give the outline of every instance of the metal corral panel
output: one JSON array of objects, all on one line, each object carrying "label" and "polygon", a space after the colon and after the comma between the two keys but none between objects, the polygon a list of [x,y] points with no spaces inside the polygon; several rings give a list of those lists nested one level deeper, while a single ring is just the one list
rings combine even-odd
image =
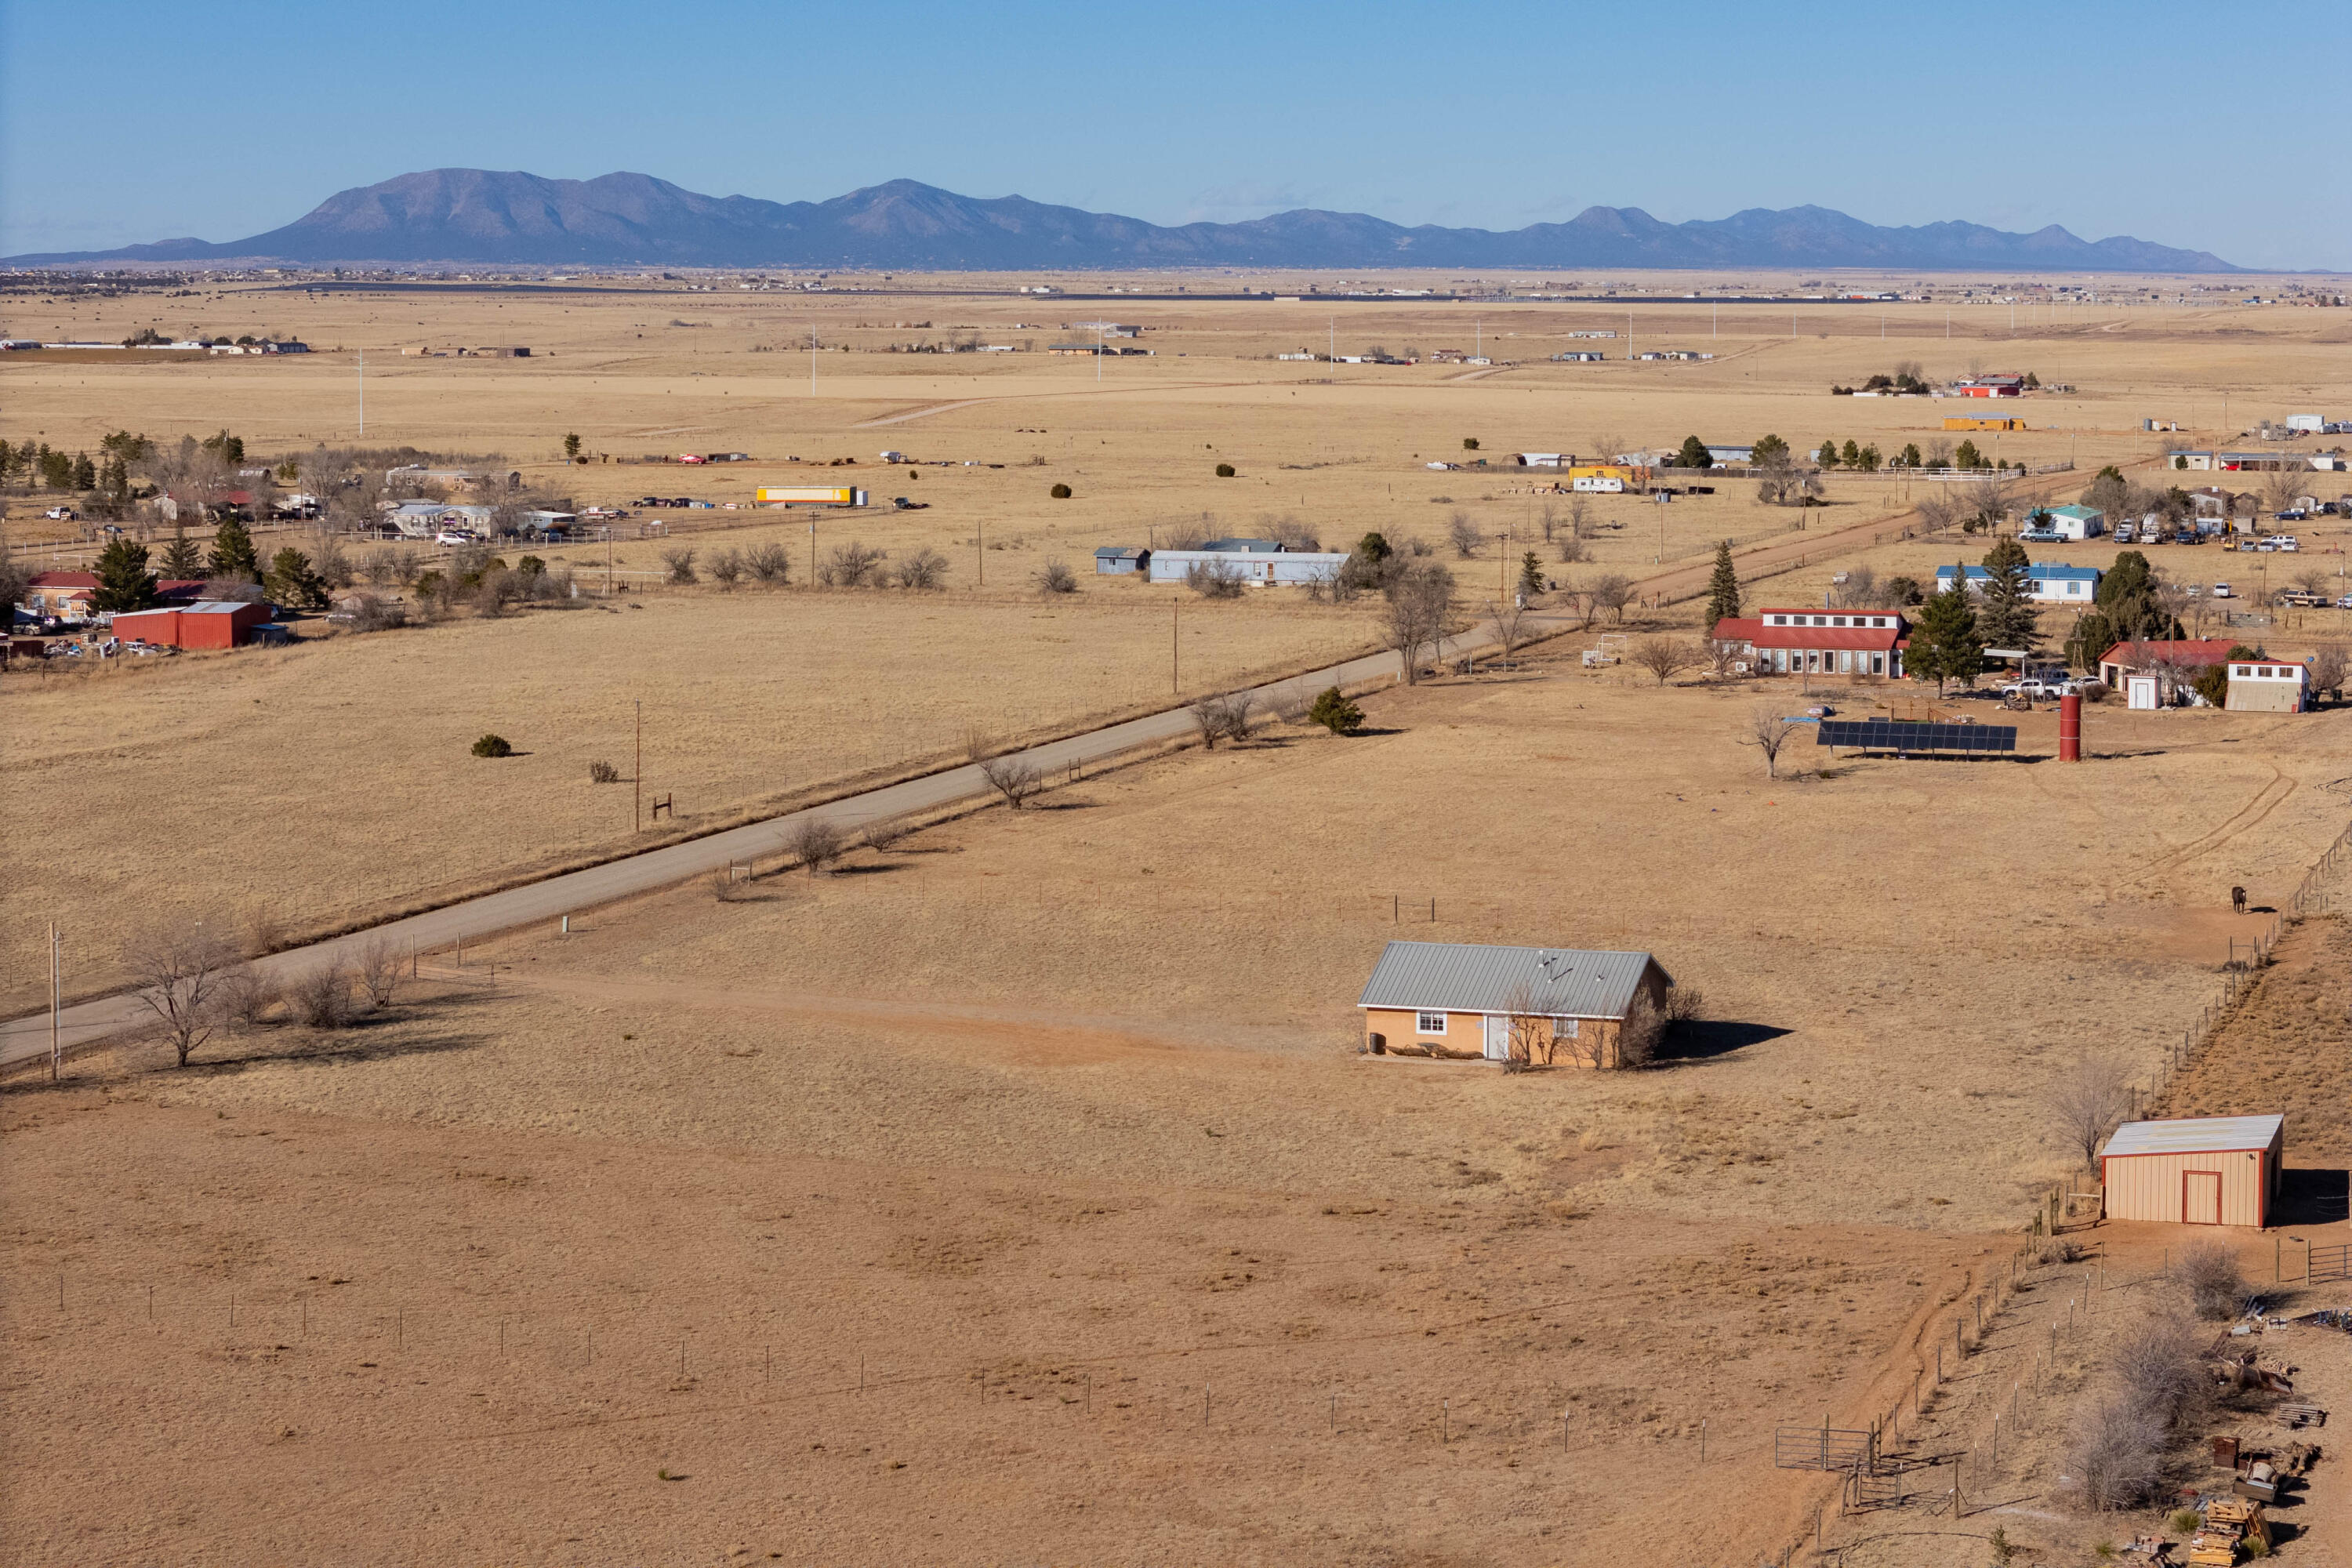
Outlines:
[{"label": "metal corral panel", "polygon": [[[1443,1010],[1484,1013],[1523,1012],[1538,1016],[1613,1019],[1624,1017],[1645,975],[1655,966],[1651,953],[1412,942],[1390,942],[1360,998],[1359,1007]],[[1522,985],[1529,994],[1523,1007],[1515,1005]],[[1672,983],[1659,968],[1661,982]]]}]

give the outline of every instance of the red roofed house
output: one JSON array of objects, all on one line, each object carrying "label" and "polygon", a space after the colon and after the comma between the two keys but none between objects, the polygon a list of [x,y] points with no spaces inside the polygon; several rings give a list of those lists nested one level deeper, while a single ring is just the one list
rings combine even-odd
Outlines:
[{"label": "red roofed house", "polygon": [[2024,387],[2022,375],[2014,374],[1997,374],[1965,378],[1954,384],[1953,390],[1964,396],[1983,398],[2021,395]]},{"label": "red roofed house", "polygon": [[1901,677],[1909,625],[1899,613],[1889,610],[1824,610],[1766,607],[1752,616],[1722,619],[1713,633],[1715,640],[1735,644],[1754,674],[1805,673],[1884,679]]},{"label": "red roofed house", "polygon": [[2205,639],[2129,641],[2117,643],[2098,658],[2100,680],[2113,689],[2128,692],[2126,677],[2136,674],[2152,676],[2157,680],[2156,698],[2168,703],[2205,668],[2228,662],[2234,641],[2224,637]]},{"label": "red roofed house", "polygon": [[[88,619],[92,613],[91,604],[99,584],[94,573],[55,571],[33,574],[20,607],[36,616],[71,619]],[[162,580],[157,586],[158,598],[165,602],[194,602],[205,585],[201,580]]]}]

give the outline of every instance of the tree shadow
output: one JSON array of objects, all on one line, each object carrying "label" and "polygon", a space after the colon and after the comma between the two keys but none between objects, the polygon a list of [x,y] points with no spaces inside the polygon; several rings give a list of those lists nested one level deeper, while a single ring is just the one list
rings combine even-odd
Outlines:
[{"label": "tree shadow", "polygon": [[2340,1169],[2286,1168],[2281,1172],[2281,1194],[2275,1226],[2321,1226],[2352,1220],[2352,1173]]},{"label": "tree shadow", "polygon": [[431,1056],[478,1048],[490,1043],[487,1035],[463,1031],[406,1032],[394,1036],[388,1027],[398,1019],[382,1018],[337,1031],[289,1030],[289,1037],[271,1044],[247,1037],[238,1042],[244,1048],[229,1053],[201,1053],[182,1070],[166,1063],[161,1070],[219,1076],[269,1063],[301,1061],[370,1062],[415,1056]]},{"label": "tree shadow", "polygon": [[899,873],[909,868],[900,864],[877,863],[854,866],[839,866],[832,868],[830,874],[835,877],[863,877]]},{"label": "tree shadow", "polygon": [[1024,809],[1041,812],[1056,812],[1077,811],[1098,808],[1100,803],[1090,799],[1059,799],[1051,801],[1035,801],[1028,805]]},{"label": "tree shadow", "polygon": [[1790,1034],[1791,1030],[1775,1026],[1736,1021],[1692,1020],[1675,1025],[1658,1053],[1659,1062],[1710,1059]]}]

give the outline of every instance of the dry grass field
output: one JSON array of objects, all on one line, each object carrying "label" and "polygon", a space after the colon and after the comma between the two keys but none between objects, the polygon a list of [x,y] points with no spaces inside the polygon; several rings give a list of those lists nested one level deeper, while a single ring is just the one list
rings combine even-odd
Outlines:
[{"label": "dry grass field", "polygon": [[[71,1563],[471,1558],[554,1563],[1167,1561],[1451,1563],[1754,1563],[1794,1542],[1834,1487],[1769,1468],[1775,1422],[1866,1422],[1998,1268],[2044,1184],[2066,1173],[2047,1090],[2084,1053],[2151,1073],[2263,915],[2232,916],[2230,886],[2274,903],[2342,827],[2352,716],[2090,711],[2084,765],[2055,763],[2054,715],[2021,715],[2022,758],[1970,763],[1787,755],[1778,781],[1738,738],[1759,702],[1794,711],[1798,691],[1582,670],[1575,635],[1503,669],[1370,695],[1364,736],[1274,725],[1252,744],[1167,755],[940,823],[823,877],[770,868],[740,900],[683,887],[446,958],[352,1030],[234,1029],[178,1072],[152,1042],[95,1052],[0,1100],[5,1237],[0,1556]],[[1034,735],[1164,701],[1173,602],[1187,691],[1327,660],[1375,641],[1376,610],[1268,593],[1229,604],[1084,574],[1090,549],[1199,523],[1444,542],[1455,510],[1497,540],[1454,564],[1469,607],[1566,507],[1507,468],[1427,470],[1430,459],[1758,436],[1927,443],[1950,404],[1829,396],[1878,369],[2027,369],[2079,389],[2028,401],[2002,455],[2040,464],[2153,463],[2152,415],[2202,443],[2352,395],[2339,311],[2029,311],[2011,340],[2005,306],[1879,308],[1634,306],[1636,343],[1716,351],[1706,363],[1551,364],[1572,330],[1626,327],[1612,307],[586,291],[305,294],[226,286],[194,300],[10,303],[10,334],[284,331],[321,347],[309,361],[0,362],[1,434],[73,447],[124,426],[166,440],[229,426],[262,454],[351,440],[356,348],[368,349],[368,441],[501,453],[580,505],[688,493],[721,501],[824,468],[929,510],[823,519],[818,542],[948,554],[944,593],[808,587],[804,519],[668,511],[673,537],[616,544],[617,571],[650,573],[664,544],[793,546],[788,590],[657,589],[635,576],[611,600],[86,677],[0,676],[19,910],[67,909],[73,973],[102,984],[121,937],[156,919],[319,928],[614,851],[628,840],[630,787],[589,784],[590,760],[629,765],[633,703],[646,703],[646,784],[700,827],[954,755],[967,728]],[[1646,948],[1706,1000],[1706,1018],[1656,1071],[1524,1073],[1359,1055],[1354,995],[1391,937]],[[1581,576],[1690,567],[1719,539],[1788,539],[1798,560],[1750,599],[1811,603],[1853,566],[1918,575],[1986,548],[1960,538],[1797,547],[1806,536],[1906,512],[1899,481],[1835,476],[1804,531],[1739,482],[1665,507],[1604,497]],[[886,353],[956,329],[1040,346],[1098,314],[1144,322],[1147,360]],[[1339,327],[1339,352],[1488,346],[1493,370],[1285,363]],[[2280,1049],[2326,1056],[2333,947],[2314,946]],[[41,918],[16,920],[0,952],[12,1011],[37,999]],[[400,358],[403,345],[529,342],[530,361]],[[2158,552],[2183,580],[2252,578],[2254,557]],[[2235,633],[2294,652],[2339,632],[2318,616]],[[762,460],[712,469],[600,459],[727,448]],[[1028,576],[1053,559],[1081,568],[1079,595],[1043,597]],[[2046,1477],[2014,1469],[2020,1509],[2051,1512]],[[492,764],[465,754],[490,729],[528,754]],[[8,496],[20,559],[53,558]],[[549,551],[601,585],[603,547]],[[1882,1542],[1853,1563],[1950,1561]],[[1687,601],[1636,623],[1697,630]],[[883,447],[959,467],[880,469]],[[2231,1110],[2267,1079],[2215,1081]],[[566,430],[601,460],[556,462]]]},{"label": "dry grass field", "polygon": [[[1515,671],[1375,696],[1363,738],[1276,730],[1258,744],[1148,763],[927,830],[830,876],[772,873],[740,903],[689,887],[489,945],[348,1036],[270,1027],[222,1042],[184,1075],[142,1047],[86,1059],[59,1090],[17,1098],[10,1177],[58,1205],[13,1241],[8,1327],[45,1354],[8,1425],[44,1435],[109,1392],[109,1368],[133,1342],[157,1359],[146,1396],[225,1426],[207,1487],[141,1465],[137,1507],[109,1515],[79,1480],[41,1492],[93,1558],[330,1553],[387,1531],[424,1556],[464,1547],[537,1560],[900,1554],[933,1561],[1150,1550],[1303,1555],[1314,1561],[1613,1561],[1572,1521],[1603,1512],[1672,1542],[1664,1562],[1748,1562],[1794,1537],[1825,1491],[1769,1468],[1776,1420],[1864,1420],[1938,1310],[1981,1285],[2041,1184],[2064,1171],[2042,1091],[2086,1047],[2152,1068],[2182,1017],[2211,996],[2226,934],[2230,881],[2275,898],[2336,831],[2343,720],[2094,714],[2087,764],[1854,762],[1771,783],[1733,736],[1753,697],[1581,671],[1570,647]],[[1392,935],[1649,946],[1709,1004],[1686,1055],[1650,1074],[1524,1074],[1357,1055],[1352,998],[1381,942]],[[1692,1474],[1704,1420],[1717,1510],[1643,1479]],[[108,1156],[127,1143],[171,1151],[169,1192]],[[263,1510],[267,1475],[298,1477],[309,1507]],[[165,1224],[94,1227],[140,1191]],[[63,1319],[30,1285],[66,1275]],[[363,1479],[343,1455],[399,1456]]]}]

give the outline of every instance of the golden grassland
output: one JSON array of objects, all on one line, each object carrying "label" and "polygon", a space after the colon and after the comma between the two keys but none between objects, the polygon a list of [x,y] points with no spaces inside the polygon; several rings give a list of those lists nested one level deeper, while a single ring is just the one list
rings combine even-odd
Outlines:
[{"label": "golden grassland", "polygon": [[[1771,1556],[1829,1494],[1769,1468],[1776,1419],[1867,1421],[2064,1163],[2043,1091],[2086,1053],[2148,1075],[2217,985],[2235,883],[2274,903],[2342,826],[2347,717],[2091,711],[2084,764],[2057,764],[2052,715],[2021,716],[2026,760],[1965,763],[1793,755],[1778,781],[1738,739],[1758,705],[1794,710],[1798,689],[1581,669],[1576,636],[1499,671],[1370,695],[1360,738],[1275,726],[1256,744],[1158,758],[933,826],[830,877],[768,868],[740,902],[684,887],[488,943],[347,1034],[269,1026],[217,1038],[184,1074],[132,1043],[11,1093],[1,1161],[22,1208],[0,1307],[42,1372],[8,1393],[7,1428],[56,1457],[8,1527],[11,1554],[232,1561],[405,1552],[964,1562],[979,1555],[1275,1555],[1313,1562],[1622,1561],[1626,1539],[1676,1542],[1697,1562]],[[1457,565],[1467,608],[1543,527],[1526,474],[1421,466],[1480,454],[1781,436],[1927,444],[1951,404],[1828,396],[1877,369],[2026,368],[2080,390],[2028,400],[2001,455],[2039,464],[2152,463],[2142,416],[2179,418],[2200,442],[2352,392],[2334,311],[2066,311],[2007,336],[2005,309],[1885,306],[1782,310],[1638,305],[1638,343],[1717,349],[1706,364],[1543,363],[1619,308],[1342,306],[1340,350],[1469,347],[1473,317],[1506,367],[1300,365],[1266,356],[1323,342],[1330,310],[1308,304],[617,294],[293,295],[226,288],[193,301],[12,302],[11,331],[291,331],[329,350],[302,362],[0,363],[14,440],[239,431],[257,453],[348,441],[356,347],[368,347],[370,441],[506,455],[581,505],[661,492],[730,500],[852,455],[858,481],[929,510],[821,520],[819,541],[949,553],[947,594],[627,590],[614,601],[88,677],[0,678],[11,747],[10,879],[26,907],[88,909],[78,963],[150,919],[330,921],[609,850],[626,837],[627,789],[588,784],[589,760],[628,765],[632,703],[646,701],[646,784],[705,822],[957,750],[966,726],[1030,734],[1160,700],[1171,602],[1181,599],[1186,689],[1362,647],[1373,612],[1263,594],[1229,605],[1082,574],[1090,548],[1199,521],[1441,542],[1455,510],[1500,541]],[[1706,1000],[1706,1023],[1654,1073],[1524,1073],[1359,1055],[1354,994],[1392,937],[1648,949]],[[1735,484],[1667,506],[1604,499],[1586,573],[1654,571],[1797,522]],[[1142,321],[1149,360],[821,353],[814,397],[798,333],[868,351],[971,325],[1045,342],[1097,314]],[[1984,542],[1913,539],[1825,551],[1756,584],[1750,601],[1811,602],[1856,564],[1921,576]],[[807,539],[802,518],[664,513],[697,549]],[[1898,481],[1834,476],[1807,532],[1904,512]],[[719,469],[555,461],[567,429],[600,455],[746,449],[762,461]],[[2183,579],[2251,577],[2259,563],[2203,549],[2160,556]],[[530,361],[398,358],[425,342],[530,342]],[[1042,599],[1027,576],[1056,558],[1082,569],[1076,599]],[[37,934],[18,920],[5,951],[19,1005]],[[2319,617],[2261,629],[2276,652],[2333,633]],[[494,728],[529,755],[479,764],[464,747]],[[881,448],[982,467],[876,469]],[[615,545],[617,569],[654,570],[653,539]],[[1696,632],[1687,602],[1638,624]],[[557,547],[588,585],[602,551]],[[1905,690],[1840,689],[1853,711]],[[2104,565],[2109,544],[2045,552]]]}]

